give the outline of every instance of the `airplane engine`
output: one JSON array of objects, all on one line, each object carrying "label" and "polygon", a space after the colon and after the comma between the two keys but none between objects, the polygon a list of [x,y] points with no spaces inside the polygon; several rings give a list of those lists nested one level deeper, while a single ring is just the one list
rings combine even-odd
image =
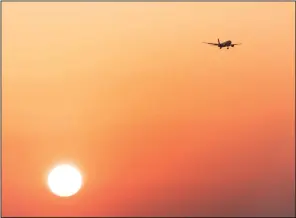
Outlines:
[{"label": "airplane engine", "polygon": [[234,45],[231,45],[231,47],[234,47]]}]

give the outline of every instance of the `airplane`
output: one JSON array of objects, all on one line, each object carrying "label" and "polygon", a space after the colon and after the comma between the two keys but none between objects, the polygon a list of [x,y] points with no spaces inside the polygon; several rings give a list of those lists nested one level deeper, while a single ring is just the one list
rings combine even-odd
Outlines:
[{"label": "airplane", "polygon": [[212,45],[217,46],[221,49],[224,47],[227,47],[228,50],[230,46],[233,47],[236,45],[240,45],[241,43],[236,44],[232,44],[232,40],[231,42],[230,40],[220,43],[219,37],[218,39],[218,43],[216,43],[202,42],[204,43]]}]

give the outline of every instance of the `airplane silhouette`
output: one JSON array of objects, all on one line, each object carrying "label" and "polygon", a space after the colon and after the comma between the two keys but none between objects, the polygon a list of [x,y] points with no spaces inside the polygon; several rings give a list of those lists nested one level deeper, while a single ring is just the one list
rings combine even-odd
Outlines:
[{"label": "airplane silhouette", "polygon": [[240,45],[241,43],[236,44],[232,44],[232,40],[231,42],[230,40],[220,43],[219,37],[218,39],[218,43],[216,43],[202,42],[204,43],[216,46],[220,48],[221,50],[223,47],[227,47],[228,50],[230,46],[233,47],[236,45]]}]

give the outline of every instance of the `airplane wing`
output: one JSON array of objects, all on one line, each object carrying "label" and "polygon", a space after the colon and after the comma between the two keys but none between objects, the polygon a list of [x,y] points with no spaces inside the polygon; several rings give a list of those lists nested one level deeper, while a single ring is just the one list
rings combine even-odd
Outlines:
[{"label": "airplane wing", "polygon": [[243,43],[238,43],[236,44],[231,44],[234,45],[241,45]]},{"label": "airplane wing", "polygon": [[203,43],[211,45],[218,46],[220,44],[215,43],[203,42]]}]

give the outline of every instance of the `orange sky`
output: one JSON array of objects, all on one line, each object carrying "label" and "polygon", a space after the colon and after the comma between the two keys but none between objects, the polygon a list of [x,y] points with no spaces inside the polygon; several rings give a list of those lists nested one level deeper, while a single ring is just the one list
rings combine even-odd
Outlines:
[{"label": "orange sky", "polygon": [[[294,101],[295,45],[295,3],[196,3],[2,3],[2,52],[3,58],[2,131],[2,168],[3,216],[239,216],[291,216],[294,212]],[[68,199],[56,197],[47,189],[46,176],[52,167],[61,162],[71,162],[78,166],[84,177],[84,186],[78,194]],[[218,37],[221,41],[230,39],[244,44],[228,50],[205,45],[203,41],[216,42]]]}]

